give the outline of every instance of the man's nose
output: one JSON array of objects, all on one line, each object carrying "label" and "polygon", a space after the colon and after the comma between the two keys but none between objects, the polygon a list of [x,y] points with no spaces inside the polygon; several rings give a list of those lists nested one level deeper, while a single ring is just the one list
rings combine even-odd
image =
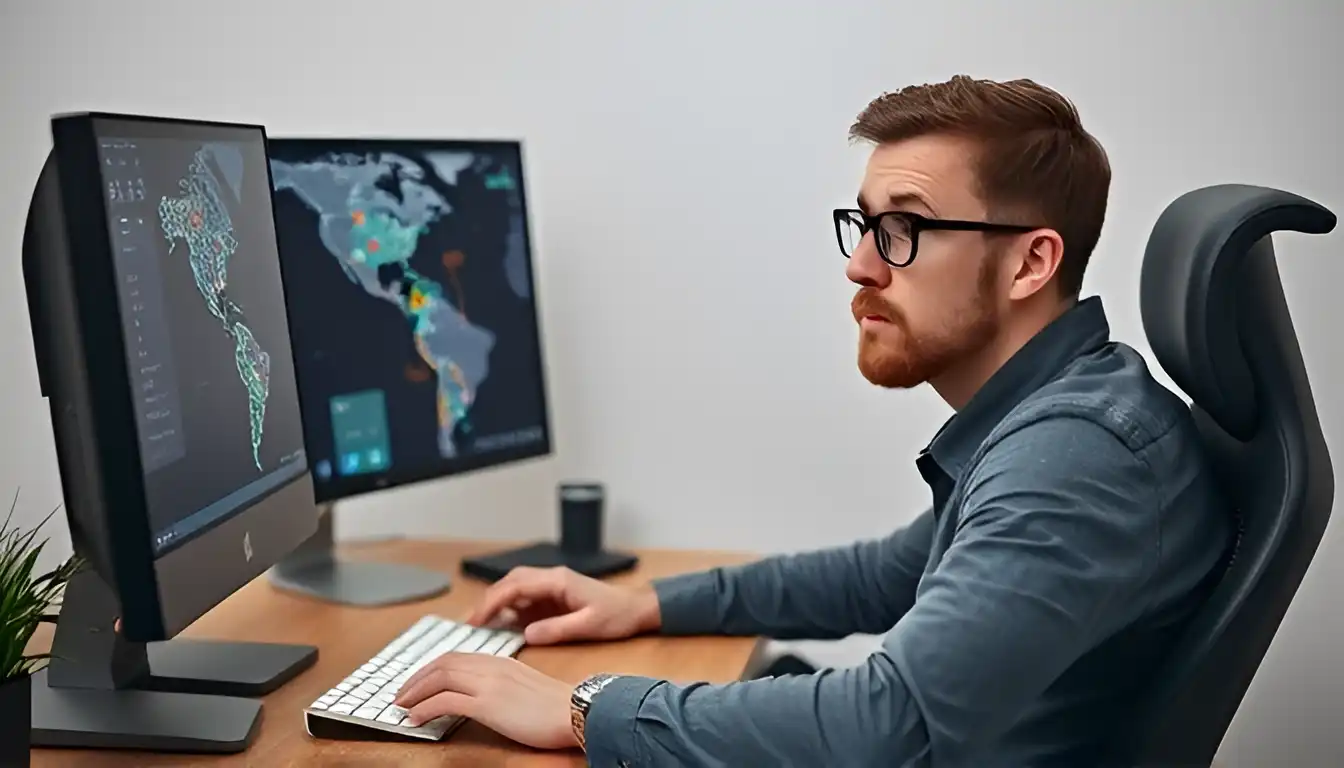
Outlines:
[{"label": "man's nose", "polygon": [[862,238],[848,261],[846,268],[846,276],[852,282],[861,286],[883,289],[891,283],[891,266],[881,259],[875,244],[873,235],[870,231]]}]

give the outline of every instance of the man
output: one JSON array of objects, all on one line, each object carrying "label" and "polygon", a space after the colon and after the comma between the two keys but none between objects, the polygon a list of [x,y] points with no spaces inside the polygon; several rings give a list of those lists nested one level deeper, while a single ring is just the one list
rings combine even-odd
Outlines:
[{"label": "man", "polygon": [[684,685],[633,676],[598,676],[573,689],[514,660],[448,654],[409,679],[399,702],[418,719],[461,713],[518,741],[544,748],[584,747],[593,765],[768,766],[1100,766],[1119,759],[1107,737],[1133,711],[1145,680],[1217,575],[1230,536],[1229,511],[1217,498],[1186,405],[1154,381],[1136,351],[1112,341],[1100,299],[1078,300],[1084,271],[1102,228],[1110,179],[1108,159],[1065,98],[1031,81],[993,82],[961,78],[881,96],[860,113],[850,136],[874,144],[855,209],[833,214],[850,281],[859,286],[851,308],[859,329],[858,369],[875,385],[905,389],[929,382],[956,412],[916,460],[932,492],[933,509],[885,539],[664,580],[638,590],[612,586],[565,571],[516,571],[489,589],[471,622],[516,618],[532,644],[628,637],[641,632],[762,635],[780,638],[836,638],[855,633],[885,633],[882,648],[859,667],[715,685]]}]

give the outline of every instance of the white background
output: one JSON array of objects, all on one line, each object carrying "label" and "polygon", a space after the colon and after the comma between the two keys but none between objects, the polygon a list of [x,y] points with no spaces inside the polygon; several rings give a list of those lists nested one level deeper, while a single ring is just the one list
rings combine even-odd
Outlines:
[{"label": "white background", "polygon": [[[891,393],[870,389],[856,372],[849,295],[827,214],[854,198],[864,155],[844,138],[853,115],[881,91],[962,73],[994,78],[1033,77],[1073,97],[1116,170],[1108,221],[1086,288],[1104,297],[1116,335],[1145,350],[1137,309],[1138,266],[1149,229],[1165,204],[1191,188],[1224,181],[1288,188],[1344,212],[1340,158],[1343,3],[1232,0],[1105,2],[779,2],[381,1],[96,2],[3,0],[0,4],[0,421],[0,497],[22,485],[20,521],[32,522],[61,501],[49,417],[38,391],[18,254],[28,198],[49,144],[47,117],[59,111],[109,110],[265,123],[273,134],[524,138],[558,453],[553,459],[369,497],[342,505],[346,535],[419,534],[517,539],[553,533],[555,481],[579,475],[604,480],[614,499],[609,538],[620,545],[783,551],[889,532],[928,503],[912,458],[949,412],[932,392]],[[1221,759],[1229,766],[1340,764],[1344,747],[1336,713],[1344,701],[1344,626],[1336,585],[1344,571],[1344,537],[1334,525],[1229,735]],[[1344,372],[1338,344],[1344,241],[1336,237],[1279,239],[1282,269],[1325,429],[1344,468]],[[69,551],[63,521],[52,527],[54,555]]]}]

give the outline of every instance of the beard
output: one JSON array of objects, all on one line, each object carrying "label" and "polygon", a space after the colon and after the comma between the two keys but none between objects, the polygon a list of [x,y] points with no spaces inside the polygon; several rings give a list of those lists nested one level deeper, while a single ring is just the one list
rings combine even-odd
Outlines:
[{"label": "beard", "polygon": [[884,388],[910,389],[935,379],[968,357],[986,348],[998,333],[1000,322],[993,309],[996,258],[985,260],[977,280],[976,292],[972,300],[935,328],[921,333],[913,332],[908,318],[901,309],[886,302],[875,288],[863,287],[853,298],[851,308],[856,322],[867,316],[879,316],[889,321],[890,327],[860,331],[858,365],[860,372],[870,383]]}]

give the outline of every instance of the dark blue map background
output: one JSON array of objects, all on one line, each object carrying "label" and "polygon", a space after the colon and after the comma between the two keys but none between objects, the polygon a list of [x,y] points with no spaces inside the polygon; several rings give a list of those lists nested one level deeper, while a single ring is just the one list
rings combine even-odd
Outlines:
[{"label": "dark blue map background", "polygon": [[[545,405],[522,200],[520,159],[515,146],[501,145],[494,151],[477,149],[446,178],[432,146],[420,151],[404,144],[386,150],[352,145],[333,148],[332,142],[270,141],[277,220],[309,456],[319,487],[328,480],[326,467],[338,467],[330,410],[331,399],[371,390],[384,392],[394,477],[427,477],[482,463],[483,454],[516,452],[527,443],[545,440]],[[354,205],[337,211],[335,191],[348,191],[327,169],[344,165],[359,177],[369,166],[393,169],[376,181],[382,210],[407,227],[420,222],[425,197],[445,202],[444,211],[429,217],[406,264],[412,272],[444,288],[443,297],[454,306],[462,296],[469,322],[493,340],[483,358],[484,368],[463,423],[453,429],[454,457],[444,454],[436,411],[437,377],[411,376],[408,371],[428,369],[414,344],[414,319],[388,297],[400,288],[401,268],[379,269],[376,286],[369,284],[370,270],[351,271],[345,241],[331,232],[349,232],[349,222],[321,217],[349,216]],[[454,271],[445,266],[445,255],[456,252],[463,256]],[[499,183],[501,179],[515,179],[515,189]]]}]

